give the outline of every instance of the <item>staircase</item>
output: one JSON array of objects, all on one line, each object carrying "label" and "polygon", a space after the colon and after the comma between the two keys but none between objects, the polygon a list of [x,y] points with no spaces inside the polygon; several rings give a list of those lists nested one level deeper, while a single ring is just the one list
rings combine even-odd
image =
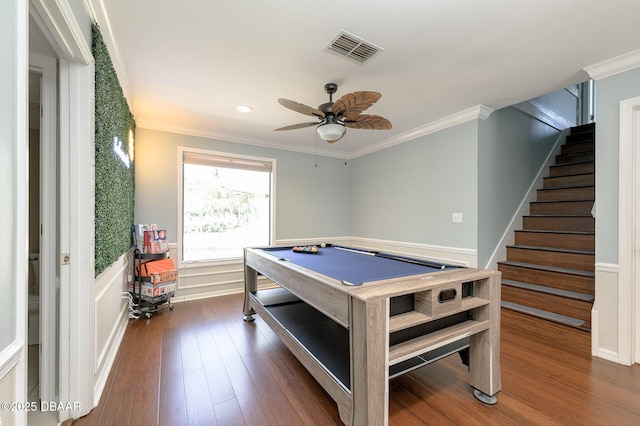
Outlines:
[{"label": "staircase", "polygon": [[591,329],[591,311],[594,299],[595,261],[595,220],[591,214],[595,196],[594,152],[595,130],[594,123],[572,128],[554,165],[550,167],[549,177],[544,178],[544,186],[537,194],[537,201],[530,203],[530,215],[523,218],[523,229],[515,232],[515,245],[507,247],[507,261],[497,263],[502,274],[502,308],[587,331]]}]

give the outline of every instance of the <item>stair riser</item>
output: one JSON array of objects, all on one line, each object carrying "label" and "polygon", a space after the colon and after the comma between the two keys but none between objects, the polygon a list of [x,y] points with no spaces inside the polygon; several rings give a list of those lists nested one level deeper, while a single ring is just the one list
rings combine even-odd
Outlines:
[{"label": "stair riser", "polygon": [[591,347],[591,335],[589,331],[577,328],[565,326],[555,322],[544,320],[528,315],[508,309],[502,307],[501,312],[501,316],[503,323],[508,323],[518,324],[521,335],[525,336],[532,341],[542,342],[556,348],[558,352],[556,355],[562,356],[566,354],[573,357],[577,354],[586,354],[590,353]]},{"label": "stair riser", "polygon": [[595,268],[595,256],[590,254],[565,253],[531,249],[523,249],[515,247],[507,247],[507,260],[512,261],[531,263],[550,266],[588,271],[594,272]]},{"label": "stair riser", "polygon": [[558,248],[563,248],[575,250],[582,250],[595,251],[595,235],[568,234],[536,233],[517,231],[515,233],[515,245],[523,245]]},{"label": "stair riser", "polygon": [[595,186],[595,174],[584,174],[582,175],[567,176],[557,177],[548,177],[544,178],[544,189],[567,188],[579,187],[588,186]]},{"label": "stair riser", "polygon": [[556,156],[556,165],[564,164],[568,164],[578,162],[594,161],[594,156],[593,152],[584,152],[586,153],[565,154],[561,154]]},{"label": "stair riser", "polygon": [[560,272],[548,271],[498,263],[498,270],[502,272],[502,279],[523,282],[571,291],[587,294],[594,295],[594,278],[576,275],[572,275]]},{"label": "stair riser", "polygon": [[537,201],[572,201],[595,200],[595,187],[584,187],[582,188],[552,189],[548,190],[543,189],[537,191]]},{"label": "stair riser", "polygon": [[582,215],[589,216],[593,207],[593,201],[580,201],[578,202],[544,202],[540,203],[534,202],[530,204],[530,215]]},{"label": "stair riser", "polygon": [[561,147],[561,154],[568,154],[584,152],[594,152],[594,143],[591,139],[590,141],[579,142],[573,143],[567,143]]},{"label": "stair riser", "polygon": [[583,124],[571,127],[570,130],[570,134],[577,134],[590,132],[594,132],[595,130],[595,122],[591,122],[589,123]]},{"label": "stair riser", "polygon": [[534,216],[529,216],[527,217],[523,217],[523,230],[550,230],[561,231],[584,232],[595,232],[595,219],[592,217],[556,217]]},{"label": "stair riser", "polygon": [[[573,355],[578,354],[589,354],[591,350],[591,333],[587,330],[582,330],[578,328],[570,327],[551,321],[542,320],[535,317],[511,310],[503,307],[501,310],[502,323],[518,324],[519,334],[533,341],[545,342],[552,347],[562,348],[565,352]],[[558,354],[561,359],[562,355]]]},{"label": "stair riser", "polygon": [[574,164],[558,165],[551,166],[550,171],[550,177],[554,177],[572,175],[587,173],[594,173],[595,169],[594,162],[590,161],[591,162],[578,163]]},{"label": "stair riser", "polygon": [[592,303],[567,298],[509,286],[507,285],[502,285],[501,292],[503,300],[535,308],[578,319],[585,321],[585,328],[590,328],[590,323]]},{"label": "stair riser", "polygon": [[595,138],[595,132],[593,131],[589,131],[585,132],[573,133],[569,135],[568,134],[565,140],[567,145],[568,144],[572,144],[581,143],[587,141],[593,141]]}]

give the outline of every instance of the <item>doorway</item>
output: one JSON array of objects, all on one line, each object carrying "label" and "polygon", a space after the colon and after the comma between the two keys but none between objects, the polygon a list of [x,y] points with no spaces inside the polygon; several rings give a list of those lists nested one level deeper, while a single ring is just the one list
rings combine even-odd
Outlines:
[{"label": "doorway", "polygon": [[37,70],[30,70],[29,75],[29,97],[28,101],[29,111],[28,119],[29,123],[28,140],[29,175],[28,196],[29,213],[28,218],[28,295],[28,318],[27,322],[28,338],[28,397],[30,402],[39,401],[40,396],[39,389],[40,331],[40,271],[39,267],[40,245],[40,116],[41,106],[40,91],[42,76],[41,72]]},{"label": "doorway", "polygon": [[[31,18],[29,33],[30,42],[29,47],[29,203],[28,243],[29,249],[28,274],[29,291],[28,312],[28,348],[27,395],[30,402],[49,402],[58,401],[59,354],[59,272],[57,267],[58,225],[58,148],[58,86],[57,57]],[[29,424],[39,424],[34,416],[57,420],[57,412],[35,413],[28,414]]]}]

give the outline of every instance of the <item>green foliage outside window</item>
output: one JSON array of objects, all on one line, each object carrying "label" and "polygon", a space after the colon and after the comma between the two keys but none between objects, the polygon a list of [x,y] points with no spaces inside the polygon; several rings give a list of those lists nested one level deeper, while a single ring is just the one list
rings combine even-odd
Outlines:
[{"label": "green foliage outside window", "polygon": [[255,196],[247,192],[227,187],[218,182],[218,170],[210,167],[209,173],[196,175],[185,181],[185,194],[188,199],[186,203],[189,207],[185,210],[184,221],[184,233],[215,233],[236,229],[249,222],[257,212],[254,203]]}]

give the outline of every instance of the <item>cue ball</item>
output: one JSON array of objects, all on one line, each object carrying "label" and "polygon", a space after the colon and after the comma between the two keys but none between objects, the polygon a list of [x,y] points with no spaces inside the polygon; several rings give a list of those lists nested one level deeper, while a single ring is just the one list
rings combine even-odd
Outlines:
[{"label": "cue ball", "polygon": [[323,249],[324,247],[325,249],[326,245],[325,243],[321,243],[320,245]]}]

